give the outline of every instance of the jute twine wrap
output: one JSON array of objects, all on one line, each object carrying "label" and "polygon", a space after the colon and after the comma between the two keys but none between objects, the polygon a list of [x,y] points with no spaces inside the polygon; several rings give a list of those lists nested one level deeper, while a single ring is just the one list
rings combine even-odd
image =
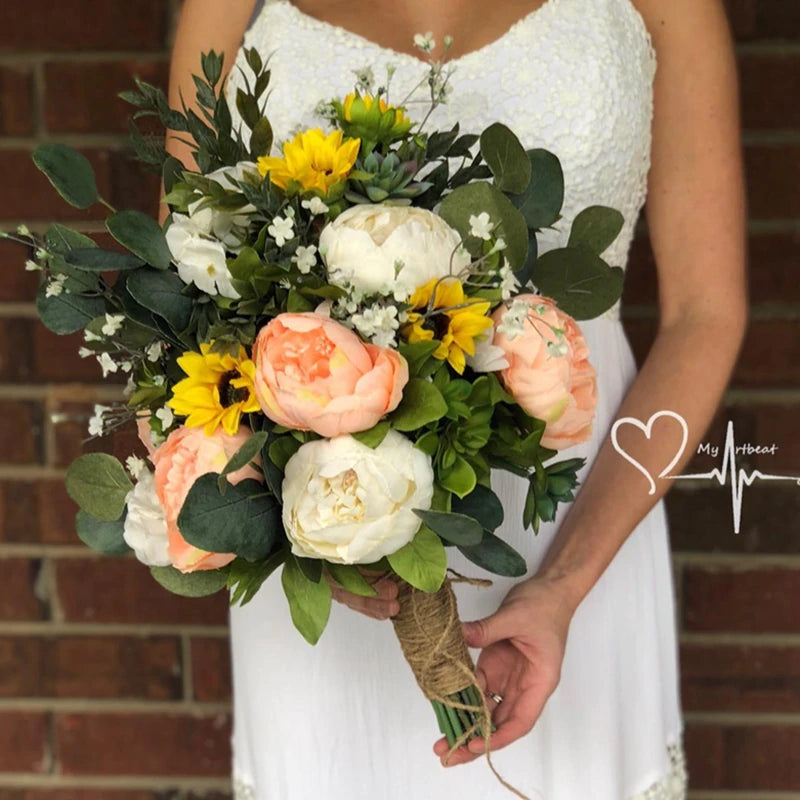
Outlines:
[{"label": "jute twine wrap", "polygon": [[[490,586],[492,581],[463,577],[450,568],[455,578],[446,577],[441,588],[435,593],[423,592],[397,577],[399,613],[391,618],[403,652],[422,691],[429,700],[435,700],[449,707],[475,711],[480,719],[456,740],[445,758],[446,764],[454,752],[481,728],[486,734],[485,752],[490,768],[503,786],[524,800],[530,800],[501,777],[492,763],[490,755],[491,725],[492,719],[484,694],[476,680],[475,667],[464,639],[455,596],[451,583],[463,582],[476,586]],[[461,691],[474,684],[481,699],[481,706],[466,705],[448,697]]]}]

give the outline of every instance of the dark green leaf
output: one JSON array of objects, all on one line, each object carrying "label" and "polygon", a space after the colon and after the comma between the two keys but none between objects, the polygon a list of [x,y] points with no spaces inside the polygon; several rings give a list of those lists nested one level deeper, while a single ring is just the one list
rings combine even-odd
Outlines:
[{"label": "dark green leaf", "polygon": [[498,537],[491,533],[485,532],[481,543],[471,547],[458,547],[459,551],[468,559],[474,563],[492,573],[509,577],[520,577],[526,574],[528,567],[523,557],[513,548]]},{"label": "dark green leaf", "polygon": [[552,225],[559,217],[564,197],[564,180],[560,162],[554,154],[544,149],[527,150],[531,165],[531,179],[523,193],[512,196],[511,200],[520,211],[531,229],[539,229]]},{"label": "dark green leaf", "polygon": [[493,174],[495,186],[502,191],[517,193],[524,191],[530,181],[531,173],[531,163],[525,150],[516,135],[506,126],[498,121],[484,130],[480,137],[480,152]]},{"label": "dark green leaf", "polygon": [[227,578],[227,568],[211,570],[199,570],[187,573],[183,573],[171,566],[158,567],[150,566],[150,572],[154,579],[164,588],[173,593],[181,596],[195,598],[215,594],[226,586]]},{"label": "dark green leaf", "polygon": [[293,623],[307,641],[312,645],[317,643],[328,622],[331,607],[332,597],[330,585],[326,579],[316,582],[308,580],[299,566],[296,558],[290,554],[287,558],[282,571],[281,579],[284,592],[287,598]]},{"label": "dark green leaf", "polygon": [[492,531],[502,524],[504,517],[503,506],[496,494],[489,488],[477,483],[472,492],[462,498],[454,497],[452,503],[452,511],[476,519],[483,528]]},{"label": "dark green leaf", "polygon": [[288,549],[283,547],[265,559],[253,562],[240,558],[235,559],[229,566],[226,588],[233,589],[230,599],[230,606],[235,605],[238,601],[243,606],[251,600],[264,582],[285,560],[288,554]]},{"label": "dark green leaf", "polygon": [[128,271],[142,267],[144,263],[141,259],[128,253],[124,253],[102,249],[95,246],[88,248],[78,248],[68,251],[65,257],[67,263],[83,270],[91,272],[116,271]]},{"label": "dark green leaf", "polygon": [[76,294],[68,294],[64,291],[61,295],[46,296],[46,285],[42,284],[37,292],[36,299],[36,308],[42,322],[48,329],[58,334],[69,334],[84,328],[94,317],[105,313],[106,305],[102,297],[87,297]]},{"label": "dark green leaf", "polygon": [[165,236],[161,228],[153,218],[138,211],[131,210],[114,213],[106,219],[106,226],[114,239],[155,269],[166,270],[171,264],[171,254],[167,244]]},{"label": "dark green leaf", "polygon": [[412,509],[417,516],[430,528],[442,538],[453,544],[464,545],[476,545],[481,541],[483,534],[483,528],[474,518],[458,513],[443,512],[434,510]]},{"label": "dark green leaf", "polygon": [[127,289],[138,303],[163,318],[177,332],[185,330],[189,323],[193,306],[192,298],[182,293],[186,285],[176,273],[148,268],[142,268],[131,273],[127,281]]},{"label": "dark green leaf", "polygon": [[224,493],[229,485],[225,476],[246,466],[258,455],[266,442],[268,437],[268,432],[264,431],[260,431],[252,434],[231,457],[221,472],[218,487],[220,492]]},{"label": "dark green leaf", "polygon": [[123,538],[125,513],[118,519],[113,521],[99,520],[80,509],[76,514],[75,521],[77,534],[81,541],[93,550],[108,555],[121,555],[132,551]]},{"label": "dark green leaf", "polygon": [[613,243],[622,229],[624,222],[624,217],[617,209],[595,205],[582,210],[574,219],[568,243],[569,247],[583,245],[599,256]]},{"label": "dark green leaf", "polygon": [[82,209],[86,209],[100,200],[93,170],[87,158],[72,148],[60,143],[53,143],[38,146],[32,156],[34,163],[46,176],[57,191],[70,205]]}]

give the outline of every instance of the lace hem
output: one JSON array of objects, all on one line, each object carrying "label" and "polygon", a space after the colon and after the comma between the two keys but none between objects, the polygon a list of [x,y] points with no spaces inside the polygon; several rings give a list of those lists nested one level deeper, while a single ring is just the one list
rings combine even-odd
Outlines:
[{"label": "lace hem", "polygon": [[681,742],[667,744],[670,763],[670,767],[667,774],[643,792],[627,799],[629,800],[685,800],[688,780],[685,757]]},{"label": "lace hem", "polygon": [[[687,772],[684,752],[681,743],[673,743],[667,745],[670,763],[669,772],[645,791],[627,799],[628,800],[685,800],[687,787]],[[234,773],[233,780],[233,800],[256,800],[255,790],[252,785]]]}]

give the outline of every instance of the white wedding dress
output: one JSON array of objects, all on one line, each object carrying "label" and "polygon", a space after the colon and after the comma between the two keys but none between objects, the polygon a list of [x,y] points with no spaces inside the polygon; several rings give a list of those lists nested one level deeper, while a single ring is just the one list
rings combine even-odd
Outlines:
[{"label": "white wedding dress", "polygon": [[[234,697],[233,774],[236,800],[505,800],[512,796],[496,779],[483,756],[468,764],[443,769],[431,746],[440,736],[432,707],[418,687],[402,655],[391,622],[371,619],[334,602],[327,628],[316,646],[309,645],[293,627],[278,573],[272,576],[250,604],[230,611]],[[632,533],[574,614],[559,683],[530,733],[492,755],[501,776],[534,800],[683,800],[686,790],[678,669],[673,579],[664,509],[660,502]],[[492,43],[454,60],[450,101],[435,110],[427,130],[446,129],[459,120],[463,131],[479,132],[497,119],[512,127],[526,147],[549,148],[562,160],[567,194],[561,220],[540,236],[540,252],[564,243],[577,210],[596,203],[618,208],[626,217],[622,234],[603,256],[611,265],[625,266],[636,220],[644,201],[650,152],[655,54],[645,23],[630,0],[548,0]],[[352,91],[356,70],[370,65],[379,83],[389,62],[396,67],[390,98],[402,99],[424,74],[422,62],[300,11],[287,0],[266,0],[251,22],[243,43],[271,56],[271,93],[267,108],[279,144],[300,128],[326,124],[313,114],[318,101]],[[566,451],[565,457],[584,456],[591,462],[637,369],[615,306],[600,319],[581,323],[599,379],[599,401],[592,441]],[[498,471],[492,482],[505,507],[505,521],[498,533],[526,557],[532,575],[548,548],[567,507],[536,536],[521,526],[525,481]],[[491,589],[454,584],[462,620],[478,619],[493,613],[515,580],[491,575],[448,547],[450,566],[463,575],[493,579]],[[231,98],[242,77],[234,67],[227,87]]]}]

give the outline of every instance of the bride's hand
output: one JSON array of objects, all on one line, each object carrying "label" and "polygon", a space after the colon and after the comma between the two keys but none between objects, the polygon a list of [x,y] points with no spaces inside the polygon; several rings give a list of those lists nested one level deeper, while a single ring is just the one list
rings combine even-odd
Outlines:
[{"label": "bride's hand", "polygon": [[[487,696],[487,702],[497,729],[491,736],[491,751],[498,750],[529,732],[538,718],[546,701],[558,685],[569,626],[574,610],[550,581],[534,577],[515,585],[507,594],[496,613],[484,619],[462,624],[468,646],[483,648],[477,660],[476,673],[478,684]],[[446,738],[438,739],[433,748],[445,767],[472,761],[485,751],[485,740],[479,737],[459,747],[444,764],[449,748]],[[497,693],[504,698],[499,706],[488,694]]]},{"label": "bride's hand", "polygon": [[397,614],[399,610],[397,599],[398,590],[397,583],[389,577],[382,578],[376,582],[375,577],[384,574],[378,571],[369,570],[359,567],[359,570],[376,591],[377,595],[370,597],[365,597],[351,593],[342,588],[324,569],[323,573],[331,586],[333,599],[359,612],[376,619],[384,620]]}]

